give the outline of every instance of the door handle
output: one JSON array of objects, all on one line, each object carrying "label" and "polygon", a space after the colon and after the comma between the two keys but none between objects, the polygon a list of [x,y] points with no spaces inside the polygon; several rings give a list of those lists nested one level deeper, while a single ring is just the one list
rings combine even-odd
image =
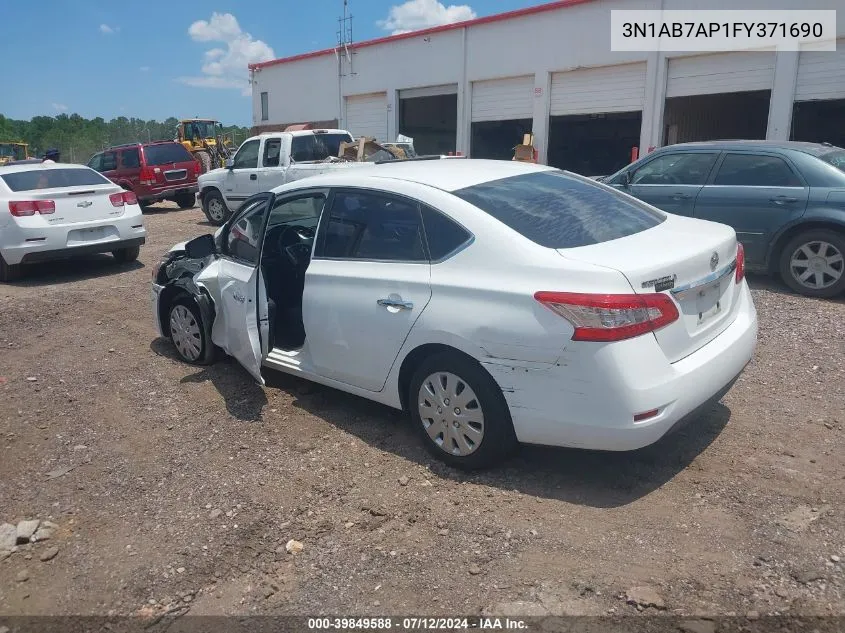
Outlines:
[{"label": "door handle", "polygon": [[409,301],[396,300],[388,298],[383,299],[378,299],[377,302],[378,305],[386,307],[396,307],[402,309],[407,309],[409,310],[413,308],[413,303]]},{"label": "door handle", "polygon": [[250,174],[250,180],[257,180],[257,174]]},{"label": "door handle", "polygon": [[797,198],[793,197],[781,196],[770,198],[770,201],[776,204],[781,205],[789,203],[793,203],[797,202]]},{"label": "door handle", "polygon": [[674,200],[684,200],[689,199],[693,196],[686,194],[680,193],[676,193],[670,197]]}]

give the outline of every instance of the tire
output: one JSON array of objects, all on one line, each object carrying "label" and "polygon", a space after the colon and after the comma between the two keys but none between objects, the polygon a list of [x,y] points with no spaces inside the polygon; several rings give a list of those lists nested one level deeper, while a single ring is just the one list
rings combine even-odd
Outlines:
[{"label": "tire", "polygon": [[503,460],[516,449],[517,443],[508,407],[501,389],[492,378],[475,360],[456,352],[444,352],[427,357],[415,371],[410,382],[407,400],[412,421],[429,452],[436,458],[454,467],[465,470],[472,470],[489,467]]},{"label": "tire", "polygon": [[140,246],[128,247],[130,248],[120,249],[112,252],[112,254],[119,264],[133,262],[138,259],[140,252]]},{"label": "tire", "polygon": [[818,298],[832,298],[845,292],[845,233],[828,229],[813,229],[798,234],[787,243],[780,254],[780,273],[783,280],[793,291],[806,296]]},{"label": "tire", "polygon": [[174,199],[174,200],[181,210],[190,209],[194,207],[196,203],[196,194],[181,194]]},{"label": "tire", "polygon": [[186,363],[196,365],[205,365],[210,364],[214,361],[215,349],[205,329],[200,311],[195,302],[189,296],[179,296],[170,305],[167,313],[169,336],[180,358]]},{"label": "tire", "polygon": [[6,263],[1,254],[0,256],[0,282],[10,282],[18,280],[22,277],[22,265],[20,264],[11,265]]},{"label": "tire", "polygon": [[210,223],[218,226],[224,224],[232,214],[227,207],[223,198],[218,190],[214,189],[204,195],[202,199],[202,208],[207,218]]},{"label": "tire", "polygon": [[194,154],[196,159],[200,162],[201,168],[201,173],[205,173],[211,170],[212,166],[211,158],[208,152],[204,151],[199,151]]}]

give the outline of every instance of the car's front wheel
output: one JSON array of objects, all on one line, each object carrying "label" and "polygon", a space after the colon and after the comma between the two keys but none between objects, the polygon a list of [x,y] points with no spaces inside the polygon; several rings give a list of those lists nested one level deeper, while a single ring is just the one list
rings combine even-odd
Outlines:
[{"label": "car's front wheel", "polygon": [[831,298],[845,292],[845,234],[830,229],[815,229],[800,233],[788,242],[781,253],[780,272],[785,283],[796,292],[810,297]]},{"label": "car's front wheel", "polygon": [[194,301],[187,297],[179,297],[170,306],[168,316],[169,335],[181,359],[190,364],[204,365],[212,362],[214,348],[207,335],[199,308]]},{"label": "car's front wheel", "polygon": [[208,191],[203,197],[202,204],[203,210],[209,222],[216,225],[223,225],[229,217],[230,213],[226,205],[220,192],[216,190]]},{"label": "car's front wheel", "polygon": [[428,450],[437,458],[454,467],[465,469],[476,469],[490,466],[502,460],[515,449],[517,443],[508,407],[501,390],[489,374],[474,360],[456,352],[446,352],[431,356],[423,361],[415,372],[410,382],[408,403],[412,420]]}]

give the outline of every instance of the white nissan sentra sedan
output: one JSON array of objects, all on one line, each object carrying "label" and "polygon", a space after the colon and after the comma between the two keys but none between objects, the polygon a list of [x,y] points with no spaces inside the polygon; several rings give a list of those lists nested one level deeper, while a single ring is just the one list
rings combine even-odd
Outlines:
[{"label": "white nissan sentra sedan", "polygon": [[136,260],[146,235],[141,213],[134,193],[124,190],[87,166],[46,162],[13,163],[0,167],[0,281],[12,281],[21,275],[24,264],[66,258],[77,255],[97,253],[112,253],[119,262]]},{"label": "white nissan sentra sedan", "polygon": [[750,360],[756,343],[757,317],[745,276],[743,250],[729,226],[668,214],[592,180],[552,168],[515,162],[472,160],[399,162],[304,179],[252,197],[214,236],[206,235],[174,247],[153,273],[154,318],[160,334],[171,339],[184,361],[211,363],[218,347],[234,357],[260,382],[262,365],[408,411],[428,449],[447,463],[464,468],[484,467],[504,457],[518,442],[619,451],[650,445],[726,392]]}]

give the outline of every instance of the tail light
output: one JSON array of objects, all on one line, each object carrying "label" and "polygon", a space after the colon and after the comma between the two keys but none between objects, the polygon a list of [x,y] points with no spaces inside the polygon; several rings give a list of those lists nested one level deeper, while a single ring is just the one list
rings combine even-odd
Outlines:
[{"label": "tail light", "polygon": [[197,178],[200,175],[201,171],[201,165],[198,161],[194,161],[194,174]]},{"label": "tail light", "polygon": [[571,323],[576,328],[571,340],[602,342],[618,341],[635,337],[661,328],[680,318],[675,302],[667,295],[662,293],[644,294],[597,294],[554,292],[541,291],[534,295],[536,300]]},{"label": "tail light", "polygon": [[55,202],[52,200],[31,200],[29,201],[10,201],[8,204],[10,213],[16,217],[22,217],[35,215],[37,213],[44,215],[55,213]]},{"label": "tail light", "polygon": [[146,166],[141,169],[139,176],[140,182],[143,185],[150,185],[155,184],[156,180],[155,178],[155,174],[152,167]]},{"label": "tail light", "polygon": [[128,203],[130,205],[137,204],[137,197],[135,193],[131,191],[124,191],[109,195],[109,199],[114,207],[121,207]]},{"label": "tail light", "polygon": [[737,244],[736,267],[736,283],[740,283],[744,279],[745,273],[745,263],[744,248],[742,244],[738,242]]}]

